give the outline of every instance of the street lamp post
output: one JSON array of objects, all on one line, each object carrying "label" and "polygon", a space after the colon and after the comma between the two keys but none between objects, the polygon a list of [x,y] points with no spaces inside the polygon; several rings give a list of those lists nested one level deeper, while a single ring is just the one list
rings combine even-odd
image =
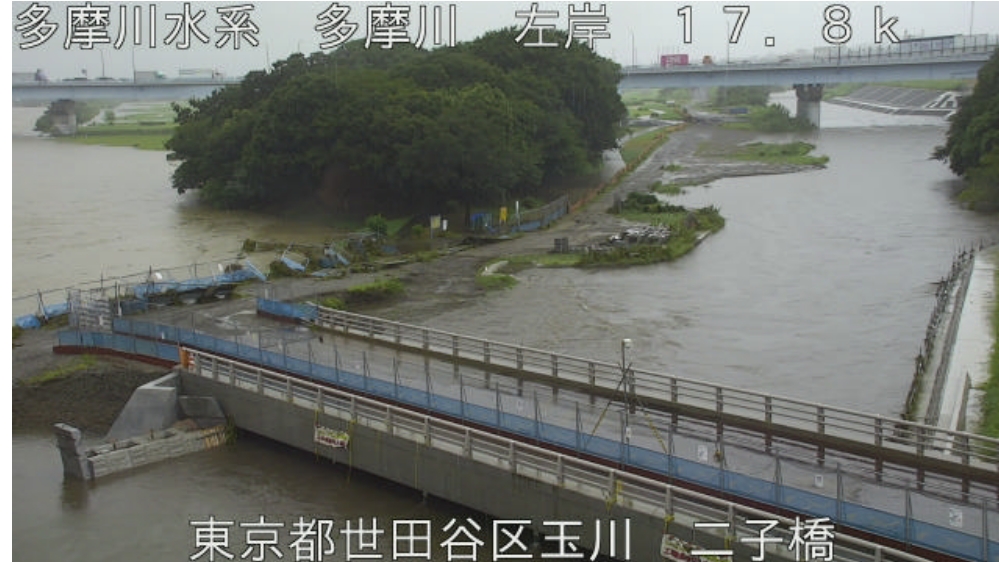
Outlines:
[{"label": "street lamp post", "polygon": [[631,36],[632,58],[632,68],[636,67],[636,58],[635,37],[632,29],[629,28],[629,32]]},{"label": "street lamp post", "polygon": [[635,387],[634,374],[629,363],[627,362],[626,351],[631,348],[632,343],[631,339],[626,338],[621,340],[621,366],[623,383],[625,387],[626,401],[629,413],[633,414],[636,412]]}]

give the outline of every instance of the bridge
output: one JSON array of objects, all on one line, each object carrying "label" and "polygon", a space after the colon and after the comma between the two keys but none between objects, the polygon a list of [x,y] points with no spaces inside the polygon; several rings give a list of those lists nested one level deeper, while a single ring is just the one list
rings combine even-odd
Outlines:
[{"label": "bridge", "polygon": [[48,103],[64,99],[78,101],[87,100],[138,101],[179,101],[195,98],[205,98],[218,89],[234,84],[239,84],[240,80],[172,80],[166,79],[146,82],[107,80],[69,80],[58,82],[13,82],[12,87],[12,102],[16,105]]},{"label": "bridge", "polygon": [[[793,86],[798,96],[797,114],[806,118],[816,125],[820,125],[820,106],[824,84],[856,82],[876,83],[913,80],[973,79],[999,44],[999,36],[962,36],[951,37],[947,46],[928,50],[911,50],[904,53],[890,45],[842,49],[824,48],[820,54],[817,48],[814,60],[755,64],[749,63],[659,67],[631,67],[624,69],[618,90],[645,89],[750,86],[754,85]],[[60,82],[35,82],[13,83],[12,96],[14,104],[51,102],[62,99],[79,100],[93,99],[135,101],[177,100],[206,97],[216,90],[239,81],[197,80],[160,80],[149,82],[71,80]]]},{"label": "bridge", "polygon": [[[615,543],[587,524],[579,532],[579,543],[621,560],[690,559],[693,547],[729,552],[739,561],[764,552],[773,559],[791,559],[792,529],[799,519],[834,524],[836,560],[999,560],[999,440],[890,418],[635,369],[627,365],[595,361],[309,305],[257,299],[257,315],[296,323],[288,329],[261,331],[250,338],[240,329],[226,335],[116,317],[109,331],[81,329],[59,333],[58,352],[112,353],[177,365],[188,394],[214,395],[237,426],[502,519],[529,520],[534,530],[543,533],[542,520],[614,520],[627,533]],[[347,435],[345,449],[318,444],[320,431]],[[776,523],[762,543],[761,521]]]},{"label": "bridge", "polygon": [[736,64],[654,67],[633,67],[625,69],[618,90],[677,88],[752,86],[793,86],[797,94],[797,116],[806,118],[815,125],[820,125],[820,106],[824,84],[851,83],[878,83],[898,81],[974,79],[982,65],[988,60],[999,43],[995,37],[967,49],[948,49],[937,52],[892,56],[891,51],[858,53],[849,50],[846,57],[834,55],[831,50],[826,57],[808,61],[789,61],[784,63]]}]

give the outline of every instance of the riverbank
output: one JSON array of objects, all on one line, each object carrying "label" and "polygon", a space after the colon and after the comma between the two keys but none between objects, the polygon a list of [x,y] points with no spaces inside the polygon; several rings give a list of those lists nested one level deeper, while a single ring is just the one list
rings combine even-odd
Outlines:
[{"label": "riverbank", "polygon": [[[749,162],[729,162],[697,154],[697,150],[704,143],[734,146],[754,140],[758,135],[698,124],[672,134],[669,140],[612,189],[605,192],[589,204],[543,231],[526,234],[511,240],[472,248],[442,256],[432,261],[411,263],[378,273],[353,274],[341,279],[292,278],[275,280],[266,286],[272,296],[285,300],[310,299],[389,276],[399,279],[405,285],[405,296],[382,303],[367,305],[362,312],[411,323],[425,323],[441,313],[472,304],[488,292],[476,282],[477,273],[488,263],[504,257],[549,253],[555,238],[567,238],[572,246],[606,239],[629,225],[628,221],[607,212],[616,197],[626,197],[628,193],[642,191],[668,174],[680,173],[706,183],[722,177],[793,172],[812,168]],[[132,389],[162,372],[157,368],[145,379],[110,378],[112,373],[146,373],[147,366],[123,362],[110,362],[98,357],[96,371],[83,371],[67,376],[62,383],[15,395],[15,418],[46,410],[61,415],[67,404],[40,402],[37,397],[45,392],[66,395],[67,403],[84,402],[95,408],[117,413],[120,404],[103,401],[100,390],[113,383],[126,400]],[[211,304],[168,308],[149,315],[150,320],[185,324],[202,323],[215,327],[237,319],[240,323],[261,322],[252,316],[254,298],[238,298]],[[32,377],[63,366],[68,359],[51,355],[55,332],[42,330],[23,334],[16,342],[12,357],[14,380]],[[99,423],[78,422],[73,425],[98,428]],[[42,418],[35,425],[45,425],[50,420]],[[82,388],[66,387],[62,384],[79,384]],[[85,394],[83,388],[93,389],[95,393]],[[255,289],[248,288],[243,292],[249,296]],[[87,396],[86,401],[72,398]],[[59,419],[71,423],[76,420]]]},{"label": "riverbank", "polygon": [[[947,429],[978,432],[992,426],[992,433],[983,433],[997,438],[995,431],[996,405],[987,406],[986,384],[995,385],[994,379],[990,382],[991,368],[996,340],[996,330],[993,323],[997,305],[996,290],[996,275],[999,268],[999,248],[993,247],[976,252],[970,275],[946,372],[947,376],[941,391],[939,425]],[[983,416],[989,409],[993,414],[988,418]]]}]

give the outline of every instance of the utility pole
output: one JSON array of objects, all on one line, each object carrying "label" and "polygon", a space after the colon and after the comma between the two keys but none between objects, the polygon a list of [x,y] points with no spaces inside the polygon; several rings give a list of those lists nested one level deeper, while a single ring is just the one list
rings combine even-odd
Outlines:
[{"label": "utility pole", "polygon": [[636,59],[637,53],[635,45],[635,37],[632,29],[628,28],[630,33],[632,42],[632,67],[636,67]]}]

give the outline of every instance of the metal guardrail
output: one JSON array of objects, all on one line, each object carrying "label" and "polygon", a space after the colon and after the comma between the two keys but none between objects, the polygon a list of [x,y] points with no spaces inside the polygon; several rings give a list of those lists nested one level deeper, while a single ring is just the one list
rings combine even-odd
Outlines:
[{"label": "metal guardrail", "polygon": [[[238,371],[234,374],[254,385],[283,391],[260,375],[270,369],[311,383],[332,385],[339,389],[470,424],[490,432],[548,446],[556,450],[608,462],[610,466],[626,466],[640,474],[658,474],[670,481],[676,479],[692,486],[720,490],[726,498],[741,497],[745,501],[774,506],[787,511],[829,517],[846,526],[896,541],[946,551],[970,560],[989,548],[999,553],[999,546],[987,539],[997,531],[989,529],[997,513],[989,496],[978,495],[957,499],[943,489],[911,490],[911,480],[888,484],[889,473],[884,475],[886,489],[904,490],[904,496],[893,494],[886,505],[851,502],[845,494],[844,481],[855,482],[845,470],[824,471],[835,487],[835,494],[806,490],[811,484],[787,485],[783,480],[801,471],[782,454],[773,460],[773,481],[735,472],[709,460],[709,446],[725,453],[725,443],[708,428],[691,428],[695,434],[671,427],[673,423],[652,411],[647,419],[652,434],[638,426],[629,440],[627,414],[622,410],[620,422],[595,435],[601,421],[597,420],[592,433],[582,431],[581,409],[588,408],[594,417],[600,410],[575,402],[575,432],[571,428],[573,415],[571,397],[567,414],[543,419],[537,396],[520,398],[514,387],[473,393],[473,381],[461,385],[465,375],[456,376],[447,365],[442,386],[431,387],[431,372],[425,372],[425,388],[413,374],[429,368],[426,359],[403,369],[394,355],[383,357],[380,365],[368,365],[373,354],[363,351],[358,358],[341,357],[334,343],[332,363],[315,363],[311,338],[295,354],[285,340],[279,352],[265,349],[262,339],[250,345],[182,328],[116,318],[113,334],[59,333],[62,346],[108,346],[119,352],[148,354],[169,351],[174,363],[180,360],[179,348],[186,347],[254,366],[252,373]],[[981,535],[949,528],[941,517],[955,501],[962,511],[970,507],[973,521],[981,509]],[[674,436],[685,441],[684,450],[698,443],[697,461],[688,459],[676,449]],[[952,498],[941,503],[935,496],[939,491]],[[350,363],[352,370],[341,369],[341,359]],[[267,348],[281,342],[270,341]]]},{"label": "metal guardrail", "polygon": [[[520,476],[556,486],[639,513],[663,519],[681,516],[693,521],[728,521],[730,531],[743,531],[746,535],[759,536],[759,528],[746,525],[747,520],[769,520],[788,528],[796,522],[788,518],[688,490],[657,480],[476,429],[431,415],[282,374],[262,367],[194,349],[182,348],[188,363],[182,366],[192,374],[325,414],[494,467],[498,467]],[[836,535],[837,559],[882,561],[921,562],[927,559],[847,535]]]},{"label": "metal guardrail", "polygon": [[[959,465],[983,467],[999,475],[999,439],[841,408],[630,368],[628,378],[637,396],[668,400],[674,404],[711,412],[742,417],[769,426],[783,426],[825,437],[837,437],[882,448],[892,448],[920,456],[930,456]],[[456,360],[470,360],[484,364],[547,375],[561,382],[613,391],[619,389],[623,379],[621,366],[422,327],[316,306],[313,323],[336,332],[409,348],[449,355]],[[289,315],[290,309],[280,309],[286,303],[258,300],[258,309],[274,314]],[[302,313],[300,308],[290,315]]]}]

